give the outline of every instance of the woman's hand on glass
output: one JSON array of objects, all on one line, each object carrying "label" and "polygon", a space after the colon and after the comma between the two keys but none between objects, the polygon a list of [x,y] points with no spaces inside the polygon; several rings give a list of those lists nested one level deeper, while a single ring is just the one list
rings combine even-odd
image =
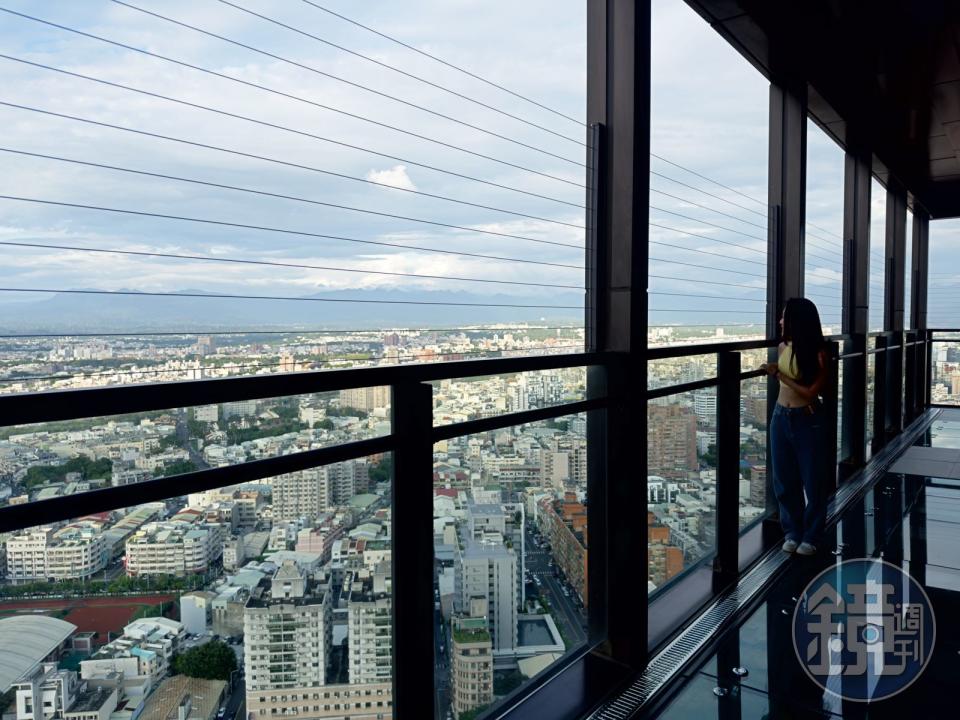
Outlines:
[{"label": "woman's hand on glass", "polygon": [[778,362],[762,363],[760,369],[765,371],[769,376],[775,376],[779,371]]}]

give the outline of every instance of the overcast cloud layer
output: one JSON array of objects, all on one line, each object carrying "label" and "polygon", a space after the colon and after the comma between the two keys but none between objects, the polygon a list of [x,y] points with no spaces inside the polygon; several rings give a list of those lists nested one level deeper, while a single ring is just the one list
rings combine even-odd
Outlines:
[{"label": "overcast cloud layer", "polygon": [[[0,120],[4,127],[0,194],[222,222],[231,226],[0,199],[0,241],[310,265],[299,268],[4,246],[0,283],[5,288],[89,289],[270,295],[431,299],[545,306],[517,311],[516,316],[580,320],[583,295],[585,56],[585,2],[538,0],[412,0],[404,3],[327,1],[326,6],[481,75],[575,119],[548,112],[296,0],[131,0],[131,4],[263,51],[251,50],[107,0],[33,2],[8,0],[4,7],[221,74],[224,78],[6,13],[0,14],[2,54],[156,94],[147,95],[0,57]],[[654,5],[652,165],[651,322],[698,324],[764,322],[768,83],[680,0],[659,0]],[[828,324],[838,315],[842,209],[842,152],[811,126],[808,219],[808,286]],[[293,200],[35,156],[44,155],[290,196]],[[469,101],[321,42],[319,37],[470,97]],[[0,308],[50,296],[3,292]],[[453,280],[337,271],[330,268],[457,277]],[[336,308],[317,308],[317,325],[335,320]],[[86,122],[15,108],[11,104],[83,118]],[[198,316],[214,307],[194,300]],[[162,316],[165,297],[149,303]],[[376,305],[363,310],[375,322]]]}]

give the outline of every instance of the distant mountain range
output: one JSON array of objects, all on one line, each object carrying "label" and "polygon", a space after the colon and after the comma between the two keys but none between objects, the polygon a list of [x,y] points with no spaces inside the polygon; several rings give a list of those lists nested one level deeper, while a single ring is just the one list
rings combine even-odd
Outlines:
[{"label": "distant mountain range", "polygon": [[[558,290],[547,297],[410,290],[356,290],[325,292],[303,297],[301,301],[282,300],[154,296],[136,292],[117,295],[61,293],[50,296],[39,295],[37,300],[0,302],[0,330],[7,332],[104,332],[202,330],[342,328],[372,329],[395,326],[455,326],[463,324],[548,321],[559,323],[579,323],[583,321],[583,292]],[[180,294],[208,295],[202,291],[185,289],[174,291]],[[574,306],[570,308],[526,307],[530,305]],[[270,295],[268,291],[253,290],[251,295]]]}]

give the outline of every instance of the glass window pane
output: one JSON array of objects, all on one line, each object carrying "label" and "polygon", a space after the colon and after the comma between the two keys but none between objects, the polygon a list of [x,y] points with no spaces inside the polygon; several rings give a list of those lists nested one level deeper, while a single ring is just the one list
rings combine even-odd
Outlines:
[{"label": "glass window pane", "polygon": [[871,181],[870,251],[869,264],[869,297],[868,330],[872,332],[884,330],[886,263],[886,188],[874,178]]},{"label": "glass window pane", "polygon": [[[865,440],[866,445],[865,450],[865,459],[872,457],[872,440],[874,436],[875,383],[876,354],[872,353],[867,355],[867,398],[866,417]],[[875,349],[876,344],[875,338],[868,338],[867,346],[867,350]]]},{"label": "glass window pane", "polygon": [[586,399],[587,370],[584,366],[551,370],[444,380],[432,383],[434,399],[434,425],[443,425],[541,408],[545,408]]},{"label": "glass window pane", "polygon": [[[188,693],[204,717],[214,717],[221,705],[232,718],[244,700],[250,716],[302,714],[303,705],[318,706],[327,712],[361,694],[377,702],[386,716],[392,704],[391,460],[388,454],[316,468],[312,483],[298,478],[294,488],[303,501],[301,511],[288,517],[277,513],[277,496],[292,477],[280,476],[17,531],[3,537],[10,582],[0,585],[5,622],[22,622],[26,634],[34,622],[61,632],[67,652],[56,653],[60,640],[51,641],[49,662],[36,667],[31,678],[61,678],[78,694],[96,698],[97,688],[104,688],[109,706],[145,707],[146,715],[163,716]],[[332,503],[323,509],[305,499],[332,491]],[[229,693],[230,686],[246,689]]]},{"label": "glass window pane", "polygon": [[960,267],[957,262],[960,252],[960,219],[931,220],[929,224],[929,263],[927,327],[945,329],[960,329]]},{"label": "glass window pane", "polygon": [[648,579],[651,594],[657,593],[682,572],[712,557],[716,550],[716,459],[717,413],[715,387],[651,400],[648,404],[648,476],[647,481],[648,503],[647,512],[648,534]]},{"label": "glass window pane", "polygon": [[766,512],[767,490],[767,392],[768,381],[766,377],[750,378],[741,382],[740,465],[739,500],[740,512],[739,525],[741,529],[763,516]]},{"label": "glass window pane", "polygon": [[905,289],[904,302],[903,329],[908,330],[913,329],[912,319],[911,315],[912,311],[912,290],[914,278],[913,275],[913,255],[912,251],[913,245],[914,213],[908,209],[907,212],[907,222],[905,244],[905,264],[904,285]]},{"label": "glass window pane", "polygon": [[649,306],[649,336],[651,345],[761,338],[765,335],[767,227],[767,171],[769,82],[721,38],[693,9],[680,0],[656,0],[652,6],[652,55]]},{"label": "glass window pane", "polygon": [[390,388],[386,386],[233,402],[165,410],[0,428],[0,450],[9,469],[9,495],[24,502],[92,490],[100,487],[126,485],[213,467],[221,467],[385,435],[390,432]]},{"label": "glass window pane", "polygon": [[844,176],[845,158],[844,151],[814,122],[808,119],[807,151],[808,155],[806,198],[805,259],[804,279],[805,295],[817,305],[825,335],[839,334],[842,327],[843,233]]},{"label": "glass window pane", "polygon": [[436,571],[434,585],[436,624],[438,701],[440,717],[487,710],[498,705],[502,699],[569,652],[583,646],[587,638],[587,555],[588,551],[586,415],[580,414],[437,442],[434,448],[434,539]]},{"label": "glass window pane", "polygon": [[[960,254],[960,220],[931,220],[929,226],[929,269],[927,311],[927,327],[960,330],[960,264],[956,261]],[[960,331],[935,335],[942,341],[932,344],[930,402],[955,405],[960,405]]]},{"label": "glass window pane", "polygon": [[[685,355],[680,357],[663,359],[657,359],[649,361],[647,367],[647,386],[649,390],[716,377],[717,369],[717,353],[703,355]],[[757,365],[764,361],[757,359]]]},{"label": "glass window pane", "polygon": [[[843,446],[843,422],[844,418],[843,403],[843,392],[844,370],[847,360],[837,360],[837,428],[836,432],[837,446],[837,458],[838,462],[844,459]],[[844,344],[840,343],[840,352],[843,353]]]},{"label": "glass window pane", "polygon": [[[521,351],[558,352],[558,344],[537,341],[562,329],[566,348],[583,349],[586,152],[586,4],[577,2],[491,0],[483,3],[350,3],[338,19],[307,3],[260,4],[260,14],[236,6],[205,14],[197,3],[181,3],[161,17],[110,3],[76,14],[71,3],[47,3],[37,18],[7,16],[4,28],[9,47],[0,120],[8,141],[0,181],[4,244],[0,283],[0,392],[25,392],[53,387],[86,387],[486,357]],[[15,61],[45,47],[44,67]],[[83,74],[62,75],[81,56]],[[411,47],[430,47],[430,58]]]},{"label": "glass window pane", "polygon": [[931,402],[935,404],[954,405],[960,405],[960,333],[935,333],[931,348]]}]

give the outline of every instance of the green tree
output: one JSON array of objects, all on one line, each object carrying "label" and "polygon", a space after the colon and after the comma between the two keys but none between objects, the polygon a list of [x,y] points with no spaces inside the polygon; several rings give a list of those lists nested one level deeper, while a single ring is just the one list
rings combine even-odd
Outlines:
[{"label": "green tree", "polygon": [[369,415],[368,412],[360,409],[347,406],[341,407],[334,407],[332,406],[327,408],[326,413],[328,416],[335,417],[356,417],[360,419],[367,419]]},{"label": "green tree", "polygon": [[5,692],[0,693],[0,715],[4,714],[8,707],[14,702],[16,696],[16,692],[12,687]]},{"label": "green tree", "polygon": [[67,473],[78,472],[84,480],[101,479],[110,479],[112,470],[112,461],[108,458],[103,458],[95,461],[84,455],[80,455],[59,466],[38,465],[29,468],[25,477],[24,482],[27,488],[31,488],[52,482],[63,481]]},{"label": "green tree", "polygon": [[371,482],[376,483],[388,481],[392,478],[392,456],[389,455],[384,457],[380,463],[369,468],[369,478]]},{"label": "green tree", "polygon": [[158,477],[163,477],[177,475],[192,472],[197,470],[197,466],[190,460],[177,460],[165,465],[164,469],[158,474]]},{"label": "green tree", "polygon": [[518,670],[513,670],[506,673],[500,674],[495,674],[494,679],[494,694],[497,696],[507,695],[518,687],[524,683],[524,677]]},{"label": "green tree", "polygon": [[180,442],[176,433],[172,433],[161,438],[159,442],[159,446],[158,450],[161,452],[171,448],[180,446]]},{"label": "green tree", "polygon": [[313,423],[313,429],[318,429],[333,430],[335,426],[332,420],[328,418],[323,419]]},{"label": "green tree", "polygon": [[195,678],[224,680],[229,681],[231,673],[236,670],[236,656],[232,648],[222,641],[214,640],[189,650],[176,656],[173,663],[175,673]]},{"label": "green tree", "polygon": [[297,403],[288,402],[272,407],[273,412],[277,414],[279,418],[287,420],[297,420],[299,417],[299,407]]},{"label": "green tree", "polygon": [[717,449],[716,444],[709,444],[705,453],[699,456],[702,464],[708,467],[716,467],[717,463]]}]

